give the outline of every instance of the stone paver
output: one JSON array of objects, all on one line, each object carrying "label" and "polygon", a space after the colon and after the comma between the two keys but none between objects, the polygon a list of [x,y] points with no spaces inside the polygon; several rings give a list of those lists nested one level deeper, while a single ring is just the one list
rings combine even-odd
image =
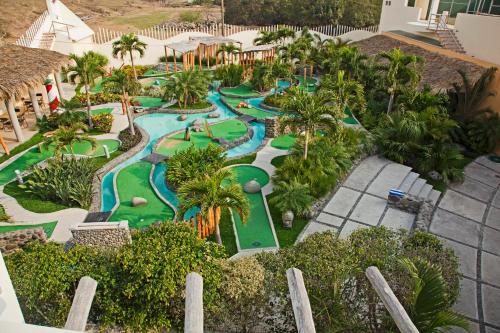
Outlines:
[{"label": "stone paver", "polygon": [[465,169],[467,176],[477,180],[483,183],[488,185],[497,187],[500,183],[500,178],[496,177],[495,171],[475,162],[471,162]]},{"label": "stone paver", "polygon": [[484,320],[485,322],[496,326],[500,326],[500,313],[499,309],[500,299],[500,289],[484,284],[481,286],[483,302],[482,304],[484,315]]},{"label": "stone paver", "polygon": [[399,184],[400,185],[411,170],[411,168],[397,163],[393,163],[386,166],[380,173],[380,174],[373,182],[369,187],[367,191],[369,193],[383,198],[387,197],[389,190],[399,188]]},{"label": "stone paver", "polygon": [[326,225],[315,222],[310,222],[303,231],[300,236],[300,240],[304,239],[308,236],[314,233],[320,232],[331,231],[337,231],[337,229]]},{"label": "stone paver", "polygon": [[348,220],[342,230],[339,236],[341,238],[346,238],[350,235],[356,230],[360,229],[361,228],[368,228],[368,226],[364,225],[351,220]]},{"label": "stone paver", "polygon": [[500,231],[487,227],[485,227],[483,235],[482,249],[497,255],[500,255]]},{"label": "stone paver", "polygon": [[482,262],[481,264],[482,270],[482,281],[486,282],[496,286],[500,288],[500,257],[483,251],[481,258]]},{"label": "stone paver", "polygon": [[398,209],[389,208],[386,213],[380,225],[396,230],[401,229],[407,229],[405,230],[411,229],[415,219],[415,215],[403,211]]},{"label": "stone paver", "polygon": [[500,189],[498,189],[494,198],[492,202],[492,206],[494,206],[498,208],[500,208]]},{"label": "stone paver", "polygon": [[351,174],[344,183],[344,187],[345,186],[361,191],[365,191],[368,185],[375,177],[380,170],[386,165],[391,162],[389,160],[382,158],[378,156],[372,156],[365,159]]},{"label": "stone paver", "polygon": [[479,247],[480,224],[473,222],[462,217],[443,210],[438,208],[435,213],[430,228],[430,232],[443,237],[461,242],[474,247]]},{"label": "stone paver", "polygon": [[331,225],[336,227],[340,227],[342,224],[344,220],[345,219],[335,216],[325,213],[320,213],[318,217],[317,216],[316,221],[326,224]]},{"label": "stone paver", "polygon": [[486,221],[486,225],[493,228],[498,229],[500,230],[500,208],[498,208],[491,206]]},{"label": "stone paver", "polygon": [[442,241],[449,247],[454,250],[455,253],[459,259],[460,268],[460,272],[465,276],[470,278],[475,279],[477,275],[477,255],[478,249],[473,247],[469,246],[447,239],[441,238]]},{"label": "stone paver", "polygon": [[456,304],[454,306],[455,311],[470,318],[478,319],[477,298],[477,286],[475,281],[465,278],[460,281],[461,292],[458,299]]},{"label": "stone paver", "polygon": [[491,327],[486,326],[485,331],[487,333],[500,333],[500,329],[496,329]]},{"label": "stone paver", "polygon": [[365,223],[374,226],[378,225],[378,223],[387,205],[387,201],[383,199],[367,194],[364,194],[355,208],[350,217],[353,220]]},{"label": "stone paver", "polygon": [[485,203],[475,200],[457,192],[450,190],[448,190],[445,194],[440,203],[439,207],[454,213],[458,215],[463,216],[476,221],[481,222],[485,211],[487,206]]},{"label": "stone paver", "polygon": [[488,202],[494,194],[496,189],[493,187],[487,186],[469,177],[465,177],[464,181],[461,183],[451,185],[450,188],[457,192],[459,192],[468,196],[479,200],[484,202]]},{"label": "stone paver", "polygon": [[355,191],[344,187],[340,187],[331,200],[325,207],[323,211],[340,216],[347,217],[349,213],[355,204],[362,192]]}]

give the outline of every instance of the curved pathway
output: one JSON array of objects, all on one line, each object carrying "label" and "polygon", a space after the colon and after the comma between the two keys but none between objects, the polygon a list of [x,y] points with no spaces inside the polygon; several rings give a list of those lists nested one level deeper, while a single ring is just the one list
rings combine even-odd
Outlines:
[{"label": "curved pathway", "polygon": [[[282,150],[275,148],[271,146],[272,139],[270,139],[261,150],[256,153],[256,158],[252,164],[253,165],[258,167],[266,171],[271,179],[274,174],[276,169],[271,163],[272,159],[279,156],[288,155],[290,151],[286,150]],[[271,193],[274,187],[271,180],[267,185],[262,188],[262,192],[264,196],[265,196]]]}]

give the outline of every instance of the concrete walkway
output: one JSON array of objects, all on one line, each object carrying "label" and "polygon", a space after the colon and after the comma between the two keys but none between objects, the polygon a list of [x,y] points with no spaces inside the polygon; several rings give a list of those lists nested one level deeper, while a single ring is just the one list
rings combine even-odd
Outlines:
[{"label": "concrete walkway", "polygon": [[[460,259],[460,270],[464,277],[461,283],[461,293],[458,301],[454,309],[468,318],[471,322],[471,332],[492,333],[500,333],[500,164],[491,161],[484,157],[480,157],[466,167],[465,172],[465,179],[462,184],[452,185],[439,202],[430,226],[430,231],[438,236],[452,248]],[[462,329],[455,332],[463,332]]]},{"label": "concrete walkway", "polygon": [[[271,163],[272,159],[279,156],[287,155],[290,153],[286,150],[282,150],[275,148],[271,146],[272,139],[270,139],[262,149],[257,152],[255,161],[251,164],[262,169],[266,171],[270,178],[274,175],[276,169]],[[271,180],[267,185],[262,188],[263,195],[265,196],[269,194],[273,191],[273,185]]]}]

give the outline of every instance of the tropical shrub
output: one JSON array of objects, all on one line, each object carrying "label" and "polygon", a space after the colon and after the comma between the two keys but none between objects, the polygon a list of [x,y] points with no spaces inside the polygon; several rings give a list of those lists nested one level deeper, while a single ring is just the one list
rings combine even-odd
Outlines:
[{"label": "tropical shrub", "polygon": [[491,113],[493,114],[482,116],[478,116],[464,126],[466,131],[468,146],[478,153],[485,154],[492,152],[500,143],[500,115],[496,113]]},{"label": "tropical shrub", "polygon": [[310,191],[308,185],[302,184],[295,179],[294,179],[289,183],[283,181],[279,182],[274,185],[273,193],[274,195],[270,202],[282,212],[291,211],[296,214],[303,214],[309,211],[310,207],[314,200],[314,198],[310,195]]},{"label": "tropical shrub", "polygon": [[274,78],[270,74],[270,65],[260,61],[257,61],[253,67],[252,76],[250,83],[253,89],[261,92],[270,90],[274,86],[275,82]]},{"label": "tropical shrub", "polygon": [[[135,65],[135,70],[138,76],[142,76],[144,73],[154,67],[151,65]],[[133,69],[131,65],[126,65],[121,68],[129,77],[133,78],[134,74],[134,73]]]},{"label": "tropical shrub", "polygon": [[243,68],[241,65],[231,64],[230,65],[220,66],[215,69],[214,76],[215,79],[221,81],[223,86],[228,87],[232,87],[237,86],[242,83],[243,79]]},{"label": "tropical shrub", "polygon": [[187,108],[188,105],[194,104],[207,98],[211,75],[207,72],[196,70],[186,70],[188,71],[179,72],[171,75],[164,88],[164,100],[176,99],[178,103],[179,107]]},{"label": "tropical shrub", "polygon": [[282,108],[286,100],[286,95],[278,94],[273,94],[265,97],[263,101],[264,104],[269,106],[278,108]]},{"label": "tropical shrub", "polygon": [[183,183],[200,176],[200,175],[211,174],[220,169],[224,166],[225,157],[223,148],[212,144],[210,144],[205,148],[196,148],[194,145],[185,150],[177,152],[169,159],[166,177],[168,184],[174,188],[178,188]]},{"label": "tropical shrub", "polygon": [[[90,94],[89,93],[89,97],[91,105],[97,105],[116,102],[120,102],[121,98],[120,94],[118,94],[107,92],[98,92],[100,93]],[[82,103],[86,103],[86,99],[85,95],[79,94],[75,95],[79,100]]]},{"label": "tropical shrub", "polygon": [[24,185],[19,186],[41,199],[61,203],[65,205],[85,208],[89,208],[92,198],[92,181],[96,167],[93,160],[86,158],[77,159],[70,157],[62,157],[48,160],[46,167],[35,166]]},{"label": "tropical shrub", "polygon": [[49,116],[43,115],[42,118],[37,120],[37,124],[39,131],[43,133],[55,130],[62,126],[64,127],[68,127],[78,123],[84,124],[87,118],[86,112],[81,111],[68,111],[61,113],[55,113]]},{"label": "tropical shrub", "polygon": [[142,139],[142,135],[140,131],[138,129],[136,125],[134,125],[135,127],[135,135],[132,135],[132,134],[129,128],[127,128],[119,132],[118,138],[121,142],[120,148],[118,148],[122,151],[127,151],[136,146]]},{"label": "tropical shrub", "polygon": [[113,122],[113,115],[111,114],[99,114],[97,115],[93,115],[92,117],[93,127],[94,129],[105,133],[109,133],[111,130]]}]

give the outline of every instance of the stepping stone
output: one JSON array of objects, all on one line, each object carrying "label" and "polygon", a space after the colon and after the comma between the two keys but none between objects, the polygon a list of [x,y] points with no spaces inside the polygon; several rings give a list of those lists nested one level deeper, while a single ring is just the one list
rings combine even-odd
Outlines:
[{"label": "stepping stone", "polygon": [[435,205],[439,199],[440,195],[441,197],[441,192],[434,189],[433,188],[429,194],[427,199],[429,200]]},{"label": "stepping stone", "polygon": [[410,188],[415,181],[419,176],[419,174],[414,172],[410,172],[401,185],[398,189],[403,192],[408,192]]},{"label": "stepping stone", "polygon": [[[463,217],[443,210],[438,208],[433,216],[430,228],[431,233],[469,245],[477,248],[479,244],[480,224],[474,222],[466,219]],[[499,233],[499,242],[500,240],[500,231]],[[484,247],[484,240],[483,242],[483,249]],[[499,250],[500,248],[500,242],[499,244]]]},{"label": "stepping stone", "polygon": [[86,217],[83,222],[84,223],[102,222],[106,222],[108,219],[112,214],[111,210],[107,212],[94,212],[88,213]]},{"label": "stepping stone", "polygon": [[382,158],[378,156],[371,156],[362,161],[354,170],[349,176],[344,183],[343,185],[360,191],[364,191],[370,182],[375,178],[377,174],[383,167],[389,163],[389,160]]},{"label": "stepping stone", "polygon": [[418,178],[413,184],[410,189],[408,193],[409,194],[413,196],[417,196],[420,192],[425,184],[426,184],[426,180],[421,178]]},{"label": "stepping stone", "polygon": [[481,222],[487,206],[486,204],[474,199],[465,196],[459,193],[452,190],[447,190],[439,205],[439,207],[459,215],[470,219],[479,222]]},{"label": "stepping stone", "polygon": [[323,210],[329,213],[337,215],[346,217],[353,207],[361,193],[344,187],[340,187],[333,197]]},{"label": "stepping stone", "polygon": [[387,200],[383,199],[370,195],[364,194],[358,203],[356,207],[350,216],[350,219],[368,224],[374,226],[378,225],[378,223],[387,205]]},{"label": "stepping stone", "polygon": [[453,308],[457,312],[470,318],[478,319],[477,300],[477,289],[476,282],[469,279],[465,278],[460,281],[460,293],[457,301]]},{"label": "stepping stone", "polygon": [[165,160],[169,157],[158,153],[154,153],[154,152],[140,160],[148,162],[154,165],[156,165]]},{"label": "stepping stone", "polygon": [[410,230],[414,222],[415,218],[415,214],[408,213],[398,209],[389,208],[386,213],[381,223],[381,225],[389,228],[395,230],[403,229]]},{"label": "stepping stone", "polygon": [[433,188],[432,185],[428,184],[425,184],[421,190],[418,195],[418,198],[420,198],[424,200],[427,198]]},{"label": "stepping stone", "polygon": [[397,163],[393,163],[388,165],[384,168],[373,182],[369,187],[367,191],[369,193],[383,198],[387,198],[389,190],[398,188],[406,177],[410,172],[411,168]]},{"label": "stepping stone", "polygon": [[356,230],[364,228],[369,228],[366,225],[358,223],[354,221],[348,220],[344,227],[342,229],[339,236],[342,239],[344,239],[348,237]]}]

